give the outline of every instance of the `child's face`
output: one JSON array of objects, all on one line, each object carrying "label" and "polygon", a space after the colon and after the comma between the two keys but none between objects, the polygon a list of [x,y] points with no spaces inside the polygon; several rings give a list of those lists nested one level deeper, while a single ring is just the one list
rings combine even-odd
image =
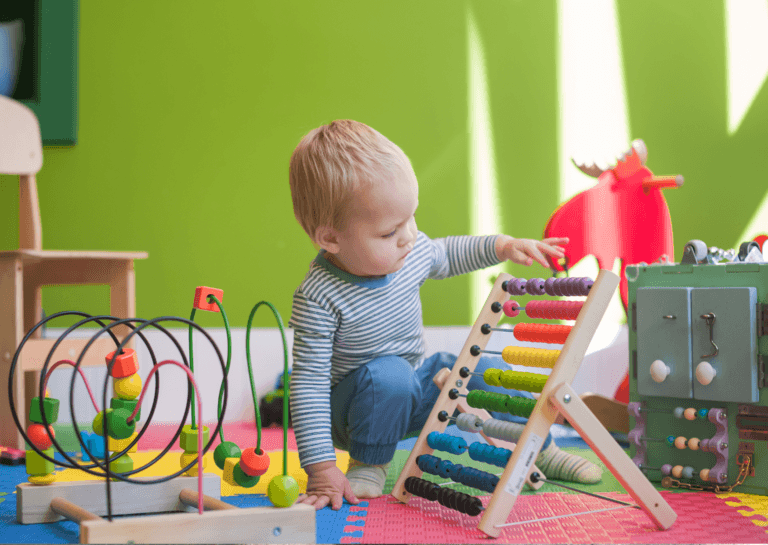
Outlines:
[{"label": "child's face", "polygon": [[336,245],[333,249],[339,251],[330,252],[332,262],[344,270],[358,276],[379,276],[393,273],[401,269],[416,241],[417,233],[416,223],[414,215],[418,205],[418,185],[414,178],[397,181],[389,188],[384,188],[379,184],[359,190],[352,201],[344,229],[336,232]]}]

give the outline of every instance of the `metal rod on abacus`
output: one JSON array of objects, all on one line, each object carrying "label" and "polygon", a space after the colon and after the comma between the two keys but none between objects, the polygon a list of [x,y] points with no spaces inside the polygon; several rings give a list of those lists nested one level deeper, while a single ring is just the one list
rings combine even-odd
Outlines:
[{"label": "metal rod on abacus", "polygon": [[547,483],[570,490],[586,494],[595,497],[626,506],[640,509],[642,508],[638,505],[611,498],[565,485],[542,477],[537,471],[530,474],[530,481],[534,483],[541,481]]},{"label": "metal rod on abacus", "polygon": [[507,523],[499,525],[495,525],[496,528],[503,528],[511,526],[540,522],[557,519],[581,515],[593,514],[627,508],[628,506],[621,506],[619,507],[607,508],[598,510],[588,511],[577,513],[573,513],[537,519],[533,519],[528,521],[522,521],[511,523]]},{"label": "metal rod on abacus", "polygon": [[488,324],[483,324],[481,327],[481,332],[486,335],[492,331],[507,332],[513,332],[515,326],[505,327],[492,327]]},{"label": "metal rod on abacus", "polygon": [[473,356],[479,356],[481,353],[497,355],[502,355],[502,352],[498,351],[483,350],[477,345],[473,345],[470,349],[470,354]]}]

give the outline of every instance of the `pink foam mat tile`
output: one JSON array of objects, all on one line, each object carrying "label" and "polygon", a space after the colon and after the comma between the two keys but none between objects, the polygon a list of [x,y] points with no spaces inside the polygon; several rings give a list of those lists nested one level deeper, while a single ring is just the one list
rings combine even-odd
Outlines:
[{"label": "pink foam mat tile", "polygon": [[[407,506],[388,496],[370,501],[364,532],[358,543],[477,543],[493,541],[503,543],[768,543],[768,532],[753,524],[733,507],[726,504],[712,493],[673,493],[662,491],[662,495],[678,515],[677,521],[667,530],[660,530],[643,510],[630,507],[570,517],[532,522],[505,528],[497,540],[491,540],[476,527],[481,517],[470,517],[422,498],[412,497]],[[582,494],[545,493],[519,497],[507,521],[511,523],[617,507],[614,503]],[[609,493],[604,495],[623,501],[633,502],[627,494]],[[482,497],[483,503],[487,506],[490,497]]]}]

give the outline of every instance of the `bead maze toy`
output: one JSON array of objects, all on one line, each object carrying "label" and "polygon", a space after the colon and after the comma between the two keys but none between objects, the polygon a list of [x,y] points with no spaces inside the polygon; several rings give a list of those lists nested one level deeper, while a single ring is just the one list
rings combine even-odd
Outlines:
[{"label": "bead maze toy", "polygon": [[768,269],[758,241],[743,242],[739,249],[720,250],[697,239],[686,243],[680,263],[634,265],[627,268],[629,288],[630,412],[632,428],[629,434],[633,461],[650,479],[668,487],[728,493],[738,486],[738,492],[768,496],[768,474],[764,465],[765,444],[768,439],[768,401],[765,396],[766,380],[764,359],[768,354]]},{"label": "bead maze toy", "polygon": [[[237,508],[220,500],[221,481],[217,474],[205,473],[205,456],[218,433],[221,439],[212,456],[228,484],[249,488],[255,486],[269,467],[269,457],[261,448],[261,428],[250,354],[250,329],[256,311],[264,304],[272,310],[283,338],[284,383],[287,387],[288,364],[287,344],[280,314],[266,300],[255,305],[249,317],[246,335],[246,355],[256,416],[257,446],[244,449],[224,438],[222,424],[226,408],[232,339],[222,301],[223,291],[198,286],[190,318],[163,317],[152,320],[118,318],[67,311],[48,316],[29,331],[17,349],[8,378],[11,413],[18,429],[31,448],[25,452],[29,482],[17,485],[17,520],[23,524],[52,522],[66,518],[79,523],[81,543],[160,543],[164,542],[217,543],[315,543],[315,508],[295,502],[300,491],[297,482],[287,474],[287,430],[284,425],[283,472],[269,481],[268,496],[275,507]],[[183,417],[173,437],[158,456],[136,469],[129,453],[136,452],[136,445],[149,426],[157,406],[160,382],[159,369],[168,365],[181,368],[188,377],[188,395]],[[25,432],[15,405],[12,387],[20,351],[40,327],[62,316],[82,317],[55,341],[43,365],[38,394],[30,403],[31,424]],[[223,373],[218,402],[218,420],[212,434],[202,423],[202,401],[194,376],[192,340],[195,330],[213,347]],[[58,444],[51,424],[57,421],[60,401],[47,396],[46,387],[53,371],[62,364],[75,367],[70,384],[70,407],[74,430],[85,456],[80,464]],[[107,371],[100,408],[80,368],[84,357],[102,335],[111,339],[115,349],[105,356]],[[93,425],[95,435],[86,441],[78,427],[74,407],[74,388],[78,375],[83,380],[96,412]],[[92,323],[101,327],[88,341],[76,361],[62,359],[50,365],[57,348],[74,330]],[[193,321],[197,310],[221,312],[227,332],[228,349],[226,363],[210,334]],[[157,463],[172,447],[177,438],[182,449],[179,472],[156,479],[132,476]],[[164,333],[177,348],[181,361],[170,359],[159,361],[144,333],[148,327]],[[54,465],[81,470],[105,480],[55,483]],[[140,377],[137,352],[125,346],[137,337],[149,351],[152,365],[144,386]],[[189,327],[189,358],[164,325],[169,323]],[[143,428],[137,430],[144,396],[153,377],[157,388]],[[112,519],[114,515],[128,515],[175,512],[156,516]],[[120,340],[113,330],[122,326],[131,332]],[[110,376],[113,395],[107,408]],[[184,424],[191,410],[191,424]],[[55,451],[65,460],[54,459]],[[197,513],[187,511],[192,507],[197,507]]]},{"label": "bead maze toy", "polygon": [[[667,529],[675,522],[676,514],[589,410],[570,385],[598,325],[619,282],[618,277],[610,271],[601,270],[595,281],[585,278],[519,279],[504,273],[499,276],[452,370],[437,377],[444,385],[428,419],[392,491],[394,497],[405,504],[414,493],[471,516],[482,514],[477,528],[492,538],[499,536],[526,480],[540,481],[541,475],[534,471],[533,464],[555,419],[561,412],[593,449],[628,492],[659,528]],[[465,382],[472,373],[493,331],[510,331],[496,327],[503,311],[511,317],[523,310],[532,318],[576,320],[573,326],[542,324],[517,324],[512,330],[516,338],[523,341],[563,343],[561,351],[509,346],[500,353],[505,362],[531,367],[552,367],[549,375],[490,369],[483,375],[487,383],[541,393],[538,400],[468,391]],[[515,414],[529,418],[513,452],[490,445],[468,445],[460,438],[448,436],[442,433],[463,398],[469,406]],[[472,459],[500,465],[505,468],[500,478],[432,456],[433,449],[460,453],[466,450]],[[485,508],[480,499],[419,478],[423,470],[493,493]],[[474,418],[463,412],[457,419],[457,425],[468,431],[481,431],[488,436],[504,438],[504,423],[491,419]],[[517,302],[509,300],[509,295],[525,295],[587,296],[585,301],[560,301],[532,300],[522,309]]]}]

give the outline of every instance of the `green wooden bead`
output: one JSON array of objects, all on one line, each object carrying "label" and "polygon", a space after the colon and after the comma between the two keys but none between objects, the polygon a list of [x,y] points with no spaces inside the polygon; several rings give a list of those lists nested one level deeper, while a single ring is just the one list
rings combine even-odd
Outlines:
[{"label": "green wooden bead", "polygon": [[[103,436],[103,425],[104,411],[100,411],[93,420],[92,425],[94,433],[100,436]],[[108,415],[113,409],[110,408],[105,411]]]},{"label": "green wooden bead", "polygon": [[224,469],[225,462],[227,458],[241,458],[241,449],[233,442],[226,441],[219,444],[214,451],[214,461],[217,467],[222,470]]},{"label": "green wooden bead", "polygon": [[128,409],[111,409],[107,411],[108,429],[109,436],[115,439],[124,439],[129,437],[134,433],[135,427],[135,422],[127,423],[131,413]]},{"label": "green wooden bead", "polygon": [[259,481],[261,476],[250,476],[245,473],[242,469],[239,462],[234,468],[233,473],[233,477],[238,486],[249,488],[254,487]]},{"label": "green wooden bead", "polygon": [[[114,409],[122,408],[129,410],[129,414],[133,412],[138,402],[137,399],[128,400],[112,397],[110,403],[110,407]],[[140,420],[141,413],[141,409],[139,409],[136,414],[134,421],[137,422]]]},{"label": "green wooden bead", "polygon": [[[26,470],[29,475],[47,475],[53,472],[55,468],[54,463],[45,459],[34,450],[26,450]],[[51,448],[41,451],[52,459],[54,456],[54,450],[52,446]]]},{"label": "green wooden bead", "polygon": [[110,463],[110,470],[115,473],[123,473],[134,470],[134,463],[131,457],[126,454],[111,462]]},{"label": "green wooden bead", "polygon": [[[193,452],[198,452],[198,445],[197,441],[198,437],[198,428],[193,429],[191,425],[185,425],[183,428],[179,439],[181,448],[186,452],[192,453]],[[203,425],[203,446],[207,445],[209,438],[209,428]]]},{"label": "green wooden bead", "polygon": [[268,486],[268,496],[270,500],[275,507],[289,507],[294,504],[299,494],[299,485],[293,477],[284,475],[276,475],[270,482]]},{"label": "green wooden bead", "polygon": [[[58,399],[57,399],[47,397],[43,399],[43,408],[49,425],[56,422],[58,418],[59,407],[60,403]],[[44,423],[40,410],[39,397],[35,397],[31,400],[30,407],[30,421],[36,423]]]}]

